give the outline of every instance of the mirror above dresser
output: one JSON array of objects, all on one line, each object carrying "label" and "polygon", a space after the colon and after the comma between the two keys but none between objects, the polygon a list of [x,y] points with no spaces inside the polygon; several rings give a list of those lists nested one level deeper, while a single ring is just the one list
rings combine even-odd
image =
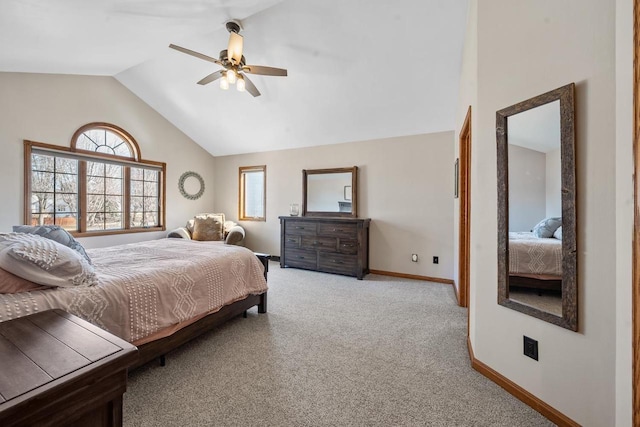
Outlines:
[{"label": "mirror above dresser", "polygon": [[303,177],[302,214],[304,216],[357,217],[357,183],[358,167],[324,169],[302,170]]}]

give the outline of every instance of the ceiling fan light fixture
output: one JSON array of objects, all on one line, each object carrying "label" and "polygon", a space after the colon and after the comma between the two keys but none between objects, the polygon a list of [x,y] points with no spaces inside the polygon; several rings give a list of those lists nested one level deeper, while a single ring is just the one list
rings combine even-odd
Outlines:
[{"label": "ceiling fan light fixture", "polygon": [[223,90],[228,90],[229,88],[229,82],[226,77],[223,76],[220,80],[220,88]]},{"label": "ceiling fan light fixture", "polygon": [[226,73],[226,80],[227,80],[229,84],[235,84],[237,80],[237,77],[236,73],[233,69],[229,69]]},{"label": "ceiling fan light fixture", "polygon": [[245,91],[245,81],[242,75],[239,75],[237,80],[237,84],[236,86],[238,91],[243,92]]}]

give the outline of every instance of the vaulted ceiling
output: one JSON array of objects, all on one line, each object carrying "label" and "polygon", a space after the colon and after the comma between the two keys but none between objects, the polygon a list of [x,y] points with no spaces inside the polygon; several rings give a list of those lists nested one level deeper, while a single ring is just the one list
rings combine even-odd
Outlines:
[{"label": "vaulted ceiling", "polygon": [[[327,144],[451,130],[454,124],[468,0],[78,0],[1,0],[0,5],[0,71],[98,75],[113,76],[200,145],[215,156]],[[229,36],[224,24],[229,19],[241,20],[246,63],[288,68],[288,77],[250,76],[263,95],[255,98],[235,90],[222,91],[215,82],[203,87],[195,83],[220,67],[168,48],[173,43],[217,58],[221,50],[226,48]]]}]

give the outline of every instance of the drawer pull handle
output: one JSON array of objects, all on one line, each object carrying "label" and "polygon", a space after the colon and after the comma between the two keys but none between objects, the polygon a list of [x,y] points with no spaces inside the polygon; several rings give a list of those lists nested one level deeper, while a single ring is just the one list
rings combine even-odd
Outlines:
[{"label": "drawer pull handle", "polygon": [[340,261],[333,259],[335,260],[332,260],[333,263],[338,264],[344,264],[344,263]]},{"label": "drawer pull handle", "polygon": [[297,241],[294,239],[289,239],[286,241],[295,243]]},{"label": "drawer pull handle", "polygon": [[305,257],[303,256],[299,256],[298,259],[305,259]]},{"label": "drawer pull handle", "polygon": [[297,229],[303,230],[306,228],[304,227],[298,226],[294,227]]}]

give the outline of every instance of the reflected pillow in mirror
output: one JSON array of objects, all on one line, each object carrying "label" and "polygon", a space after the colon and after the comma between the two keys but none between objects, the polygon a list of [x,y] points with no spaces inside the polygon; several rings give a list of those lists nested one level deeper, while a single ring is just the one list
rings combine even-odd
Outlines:
[{"label": "reflected pillow in mirror", "polygon": [[562,240],[562,226],[561,226],[556,229],[557,230],[553,233],[553,237],[559,240]]},{"label": "reflected pillow in mirror", "polygon": [[562,219],[559,217],[549,217],[541,221],[534,227],[532,231],[534,236],[540,238],[551,238],[556,230],[562,225]]}]

